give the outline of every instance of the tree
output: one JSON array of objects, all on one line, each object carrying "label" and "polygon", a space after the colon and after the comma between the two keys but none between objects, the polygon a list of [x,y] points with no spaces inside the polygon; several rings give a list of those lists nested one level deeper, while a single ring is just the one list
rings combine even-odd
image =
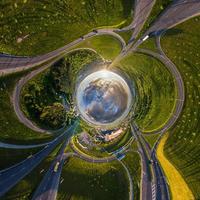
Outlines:
[{"label": "tree", "polygon": [[44,107],[40,116],[41,121],[47,126],[54,129],[59,128],[63,125],[66,120],[66,113],[65,109],[63,105],[59,103],[55,103],[52,105]]}]

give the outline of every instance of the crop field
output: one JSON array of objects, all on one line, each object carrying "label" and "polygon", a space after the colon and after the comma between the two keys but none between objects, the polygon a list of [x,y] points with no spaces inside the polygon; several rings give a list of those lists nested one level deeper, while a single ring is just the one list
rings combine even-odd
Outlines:
[{"label": "crop field", "polygon": [[167,156],[181,173],[191,189],[196,199],[200,199],[200,185],[198,184],[200,180],[200,135],[200,125],[199,121],[200,117],[200,113],[199,109],[200,103],[200,55],[199,51],[200,45],[200,32],[198,31],[200,28],[200,17],[195,17],[184,23],[179,25],[174,29],[168,31],[163,37],[161,41],[164,50],[169,57],[176,65],[180,71],[184,81],[185,85],[186,99],[184,108],[181,116],[175,126],[170,132],[170,136],[167,141],[164,149]]}]

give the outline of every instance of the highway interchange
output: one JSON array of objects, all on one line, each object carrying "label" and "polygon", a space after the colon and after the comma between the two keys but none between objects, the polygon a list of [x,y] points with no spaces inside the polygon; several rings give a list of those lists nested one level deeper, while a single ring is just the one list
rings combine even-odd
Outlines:
[{"label": "highway interchange", "polygon": [[[0,73],[5,74],[28,69],[46,63],[48,63],[33,71],[21,79],[17,84],[13,93],[12,101],[14,106],[14,109],[20,121],[28,127],[38,132],[46,133],[49,132],[38,127],[25,117],[20,109],[19,104],[20,91],[25,83],[40,72],[46,69],[62,56],[71,51],[84,40],[99,35],[110,35],[117,39],[120,43],[122,48],[118,61],[128,54],[136,51],[142,53],[152,56],[164,63],[173,76],[176,84],[177,92],[177,96],[175,108],[169,119],[162,128],[151,134],[161,134],[151,150],[135,123],[131,124],[133,135],[137,142],[138,146],[138,151],[141,157],[142,172],[141,173],[141,200],[152,199],[165,200],[170,199],[167,182],[161,167],[156,156],[156,149],[159,142],[163,135],[169,128],[173,126],[181,113],[185,98],[184,84],[181,76],[176,67],[164,53],[160,43],[160,39],[167,29],[171,28],[187,19],[200,14],[200,3],[198,0],[194,1],[184,0],[178,0],[172,3],[144,34],[137,40],[136,39],[150,13],[155,1],[139,0],[135,6],[135,16],[132,23],[128,26],[121,29],[102,29],[89,33],[59,49],[44,55],[33,57],[22,57],[7,55],[1,55],[0,60]],[[102,159],[86,156],[82,154],[74,149],[74,153],[65,153],[64,151],[76,129],[77,121],[59,136],[48,143],[36,145],[17,145],[4,143],[0,143],[0,147],[5,148],[23,149],[44,146],[42,150],[23,161],[9,168],[0,171],[0,197],[2,196],[21,180],[29,173],[43,160],[47,157],[58,144],[63,143],[56,157],[47,171],[32,198],[37,200],[56,199],[57,191],[63,164],[69,157],[74,156],[87,161],[99,163],[104,162],[110,162],[117,159],[116,155]],[[138,46],[144,42],[144,38],[151,35],[156,35],[156,44],[159,51],[158,53],[145,49],[139,49]],[[133,31],[132,37],[127,45],[124,40],[117,32],[129,30]],[[130,185],[129,200],[134,199],[132,181],[128,170],[122,161],[118,161],[121,162],[127,173],[129,179]],[[60,164],[56,173],[54,173],[54,169],[57,162],[61,163]]]}]

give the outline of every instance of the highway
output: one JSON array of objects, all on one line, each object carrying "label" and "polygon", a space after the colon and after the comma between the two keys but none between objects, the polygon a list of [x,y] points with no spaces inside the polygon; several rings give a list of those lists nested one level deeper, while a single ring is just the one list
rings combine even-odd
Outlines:
[{"label": "highway", "polygon": [[69,153],[64,156],[64,152],[67,145],[68,145],[69,139],[66,139],[64,143],[62,145],[58,153],[58,154],[51,164],[50,167],[43,178],[41,182],[37,188],[33,195],[32,200],[55,200],[57,196],[58,187],[59,187],[61,173],[64,162],[67,157],[73,156],[74,153]]},{"label": "highway", "polygon": [[76,126],[77,126],[77,120],[73,125],[69,127],[66,131],[55,139],[49,144],[45,146],[42,150],[21,162],[16,164],[17,165],[11,166],[12,167],[0,171],[0,197],[2,196],[14,186],[28,174],[43,160],[52,152],[54,148],[66,138],[67,139],[71,138],[72,135]]},{"label": "highway", "polygon": [[28,149],[42,147],[48,145],[50,143],[52,142],[50,142],[39,144],[29,144],[25,145],[21,144],[12,144],[1,142],[0,143],[0,148],[16,149]]},{"label": "highway", "polygon": [[[48,68],[56,62],[55,60],[51,62],[31,72],[27,75],[23,76],[17,83],[15,86],[12,96],[11,100],[13,105],[14,110],[19,121],[32,130],[37,132],[44,133],[48,134],[55,133],[61,130],[62,128],[58,130],[48,130],[41,128],[40,128],[36,125],[30,120],[26,117],[24,113],[21,111],[20,100],[21,91],[24,85],[35,76],[37,75]],[[74,52],[75,51],[80,49],[78,48],[74,50],[70,50],[68,53]],[[88,48],[80,48],[90,50],[94,52],[97,52],[92,49]]]},{"label": "highway", "polygon": [[141,188],[142,200],[147,200],[145,199],[152,200],[169,200],[170,198],[167,182],[161,167],[157,159],[155,152],[152,155],[151,149],[149,145],[144,138],[136,125],[133,122],[132,126],[132,130],[138,142],[138,146],[140,147],[139,152],[141,156],[142,160],[142,181]]},{"label": "highway", "polygon": [[139,45],[141,45],[144,41],[143,39],[147,37],[148,36],[153,36],[151,35],[158,36],[167,30],[195,16],[196,16],[200,15],[200,1],[198,0],[176,0],[171,3],[161,14],[154,22],[150,27],[131,48],[130,51],[135,51]]},{"label": "highway", "polygon": [[182,111],[183,105],[184,107],[185,95],[184,84],[180,73],[176,67],[173,63],[164,53],[165,52],[157,53],[150,51],[152,50],[142,49],[137,49],[137,52],[143,53],[154,57],[162,62],[167,68],[171,73],[175,81],[176,85],[177,92],[177,96],[175,102],[175,107],[169,119],[165,124],[163,127],[158,130],[152,132],[150,132],[155,134],[160,133],[164,133],[170,128],[174,125],[180,115]]},{"label": "highway", "polygon": [[200,14],[200,1],[198,0],[175,0],[177,1],[173,1],[162,13],[156,20],[152,26],[146,31],[143,37],[150,34],[156,34],[162,32],[175,26],[180,23],[184,22],[184,21],[189,19]]},{"label": "highway", "polygon": [[54,58],[54,62],[60,59],[61,56],[63,56],[77,46],[82,42],[87,39],[97,36],[102,35],[110,35],[117,39],[120,43],[122,47],[122,49],[125,48],[126,44],[123,38],[118,34],[113,31],[117,29],[111,29],[107,28],[109,29],[100,29],[95,32],[94,31],[89,33],[85,35],[81,38],[79,38],[72,42],[58,49],[46,54],[37,56],[35,57],[24,57],[10,56],[2,54],[1,53],[0,60],[0,74],[6,74],[24,70],[27,69],[37,66],[38,66]]},{"label": "highway", "polygon": [[[98,35],[110,35],[117,39],[121,44],[122,50],[119,56],[114,60],[112,64],[117,62],[129,53],[138,52],[152,56],[161,61],[171,73],[176,83],[177,93],[177,97],[174,110],[170,118],[162,128],[152,133],[154,134],[161,133],[152,150],[151,149],[135,124],[131,124],[132,132],[137,141],[142,164],[141,183],[141,200],[166,200],[170,199],[167,183],[162,169],[157,160],[156,153],[156,149],[162,136],[167,130],[173,126],[180,115],[184,104],[185,97],[184,84],[180,73],[171,60],[167,57],[163,51],[160,43],[161,33],[163,33],[168,29],[192,17],[200,14],[200,0],[181,0],[173,1],[163,12],[153,24],[132,47],[134,40],[141,30],[154,5],[155,1],[151,0],[142,0],[136,2],[135,9],[135,15],[131,24],[123,29],[101,29],[91,32],[76,40],[52,52],[34,57],[23,57],[4,54],[0,54],[0,74],[6,74],[34,67],[44,63],[49,62],[40,68],[33,71],[18,82],[14,90],[12,98],[14,109],[20,121],[25,125],[33,130],[44,133],[51,132],[39,128],[23,115],[19,105],[20,92],[24,84],[33,77],[47,68],[63,56],[86,39],[94,37]],[[117,159],[116,156],[112,156],[104,158],[95,158],[81,153],[73,146],[74,153],[70,154],[64,154],[64,149],[74,131],[76,123],[65,132],[48,144],[40,144],[45,146],[42,150],[21,162],[7,169],[0,171],[0,197],[1,197],[28,174],[43,160],[51,153],[54,148],[64,140],[65,142],[61,148],[59,153],[46,173],[41,183],[36,190],[32,199],[56,199],[57,192],[59,184],[60,176],[64,160],[70,156],[75,156],[88,162],[101,163],[106,162],[110,162]],[[159,52],[157,53],[147,49],[139,49],[138,46],[145,41],[142,39],[152,34],[158,35],[156,41]],[[115,32],[126,31],[129,30],[134,30],[128,46],[122,37]],[[4,148],[18,148],[20,145],[16,145],[0,143]],[[133,200],[133,193],[129,176],[130,188],[129,198]],[[60,162],[57,173],[54,172],[54,168],[57,162]],[[27,146],[21,145],[23,149]]]},{"label": "highway", "polygon": [[149,164],[149,159],[146,151],[138,135],[138,131],[137,127],[133,124],[131,126],[131,130],[133,135],[135,138],[138,145],[138,152],[141,158],[141,164],[142,168],[141,173],[140,192],[141,196],[141,200],[153,200],[152,195],[152,189],[151,176],[151,172]]},{"label": "highway", "polygon": [[154,5],[156,1],[157,0],[137,0],[137,1],[135,9],[134,18],[133,24],[134,30],[132,34],[131,38],[129,42],[133,41],[138,35],[142,29],[151,12]]}]

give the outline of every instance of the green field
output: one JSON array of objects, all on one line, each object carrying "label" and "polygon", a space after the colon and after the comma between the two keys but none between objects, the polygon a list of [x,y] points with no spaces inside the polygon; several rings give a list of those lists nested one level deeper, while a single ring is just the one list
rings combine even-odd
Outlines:
[{"label": "green field", "polygon": [[20,55],[37,55],[52,51],[72,41],[89,32],[94,28],[107,26],[118,27],[124,26],[130,23],[131,19],[131,11],[133,0],[93,0],[95,1],[87,0],[67,0],[59,1],[61,0],[49,1],[21,0],[11,1],[13,0],[4,0],[0,2],[1,13],[0,16],[0,51]]},{"label": "green field", "polygon": [[126,57],[121,61],[119,69],[128,74],[128,75],[135,83],[136,87],[136,107],[134,112],[135,114],[135,119],[141,130],[145,132],[149,132],[157,129],[161,127],[167,121],[170,116],[173,109],[174,104],[175,92],[174,84],[172,76],[162,63],[155,59],[149,56],[141,54],[135,53]]},{"label": "green field", "polygon": [[135,199],[140,199],[140,189],[141,169],[140,158],[139,154],[135,151],[135,148],[138,148],[134,146],[137,144],[135,144],[136,142],[132,145],[131,144],[130,152],[126,153],[126,155],[124,159],[122,160],[128,169],[131,175],[133,183],[134,200]]},{"label": "green field", "polygon": [[175,126],[171,130],[169,139],[168,139],[164,149],[168,159],[173,163],[183,176],[194,194],[195,199],[200,199],[200,187],[199,183],[200,171],[200,134],[200,122],[199,124],[200,115],[200,55],[199,51],[200,47],[200,17],[196,17],[177,26],[173,29],[168,31],[163,37],[161,41],[164,50],[169,58],[175,63],[179,70],[183,78],[185,85],[185,97],[186,99],[182,114]]},{"label": "green field", "polygon": [[119,41],[115,38],[112,36],[106,35],[102,35],[100,36],[96,36],[92,38],[86,40],[79,45],[75,47],[78,48],[90,48],[94,50],[101,56],[106,60],[112,60],[120,53],[121,49],[121,45]]},{"label": "green field", "polygon": [[19,73],[15,74],[3,77],[0,77],[0,137],[1,141],[9,141],[9,143],[22,143],[26,142],[27,144],[29,143],[33,143],[42,142],[51,139],[49,135],[38,133],[31,130],[21,123],[19,121],[16,115],[12,106],[11,99],[12,94],[14,87],[16,83],[24,74],[25,73]]},{"label": "green field", "polygon": [[153,147],[155,143],[160,135],[158,134],[147,134],[143,135],[143,136],[148,143],[149,143],[150,147]]},{"label": "green field", "polygon": [[65,180],[62,183],[59,188],[58,200],[70,199],[77,200],[89,199],[102,200],[102,198],[105,200],[115,199],[117,200],[128,199],[128,185],[129,183],[125,171],[118,161],[114,161],[116,162],[102,164],[88,163],[79,159],[75,158],[70,158],[69,162],[66,163],[63,169],[61,177]]}]

